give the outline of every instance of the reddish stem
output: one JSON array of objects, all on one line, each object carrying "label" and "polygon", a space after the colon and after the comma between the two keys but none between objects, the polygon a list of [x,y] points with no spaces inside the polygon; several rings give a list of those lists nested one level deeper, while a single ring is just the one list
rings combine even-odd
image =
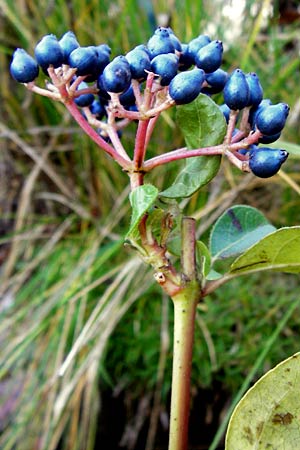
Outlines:
[{"label": "reddish stem", "polygon": [[134,157],[134,165],[136,169],[142,167],[144,161],[146,149],[146,141],[147,129],[149,124],[149,120],[150,119],[142,121],[142,120],[139,121],[135,140]]},{"label": "reddish stem", "polygon": [[224,145],[222,144],[217,146],[195,149],[190,150],[186,148],[182,148],[154,157],[145,162],[143,167],[145,171],[149,171],[158,166],[168,163],[172,161],[199,156],[206,156],[219,155],[223,154],[224,150]]},{"label": "reddish stem", "polygon": [[125,159],[117,153],[115,149],[104,140],[89,124],[81,114],[73,100],[70,100],[65,102],[66,107],[72,116],[83,130],[94,142],[114,159],[122,168],[126,170],[130,169],[131,165],[131,161]]}]

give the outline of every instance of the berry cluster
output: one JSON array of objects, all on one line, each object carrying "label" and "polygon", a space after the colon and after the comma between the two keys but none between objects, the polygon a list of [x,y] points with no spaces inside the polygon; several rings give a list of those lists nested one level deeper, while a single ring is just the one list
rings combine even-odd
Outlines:
[{"label": "berry cluster", "polygon": [[[212,40],[207,35],[200,35],[186,44],[182,43],[170,28],[158,27],[145,45],[138,45],[126,54],[112,58],[110,48],[105,44],[82,47],[73,32],[69,31],[58,40],[54,34],[44,36],[37,44],[34,51],[35,59],[22,49],[17,49],[14,53],[10,68],[11,73],[15,80],[26,85],[31,90],[63,102],[68,106],[74,102],[81,110],[81,115],[96,131],[103,140],[112,144],[119,156],[125,160],[130,160],[119,139],[121,129],[131,121],[149,121],[158,117],[160,113],[171,106],[189,103],[196,99],[200,93],[210,96],[223,92],[224,104],[220,106],[228,125],[228,130],[224,144],[224,152],[234,164],[244,170],[250,170],[259,177],[269,177],[277,173],[288,154],[285,150],[262,147],[258,145],[274,142],[279,138],[289,112],[289,106],[283,103],[274,104],[268,99],[263,99],[263,90],[256,72],[246,74],[240,69],[234,70],[230,75],[221,68],[223,49],[222,41]],[[35,81],[39,73],[39,67],[52,80],[46,81],[46,90],[36,86]],[[145,139],[149,139],[149,131]]]}]

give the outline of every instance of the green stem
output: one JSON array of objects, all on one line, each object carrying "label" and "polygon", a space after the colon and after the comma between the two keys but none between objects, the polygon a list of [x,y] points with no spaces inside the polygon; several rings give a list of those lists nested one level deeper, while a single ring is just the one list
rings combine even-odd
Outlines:
[{"label": "green stem", "polygon": [[187,450],[188,444],[188,427],[190,403],[190,384],[194,335],[194,329],[196,309],[199,300],[200,290],[197,280],[188,283],[184,289],[172,298],[174,306],[174,331],[173,354],[172,390],[171,401],[170,429],[169,446],[169,450]]}]

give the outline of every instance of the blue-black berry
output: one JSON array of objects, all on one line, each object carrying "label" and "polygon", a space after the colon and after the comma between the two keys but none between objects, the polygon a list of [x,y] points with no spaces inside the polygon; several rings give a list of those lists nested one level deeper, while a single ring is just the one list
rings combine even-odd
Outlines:
[{"label": "blue-black berry", "polygon": [[195,62],[198,68],[200,68],[209,73],[216,71],[220,66],[222,61],[223,49],[223,43],[219,40],[215,40],[206,45],[199,50],[195,56]]},{"label": "blue-black berry", "polygon": [[211,39],[206,35],[199,35],[199,36],[191,40],[188,44],[187,53],[191,59],[195,62],[195,58],[200,49],[202,48],[211,42]]},{"label": "blue-black berry", "polygon": [[265,135],[273,135],[277,133],[281,132],[284,127],[287,117],[289,113],[289,106],[284,103],[279,103],[275,105],[270,105],[264,108],[257,114],[256,121],[256,125],[259,130]]},{"label": "blue-black berry", "polygon": [[235,110],[239,110],[244,108],[248,104],[249,98],[249,87],[244,72],[240,69],[235,69],[231,74],[228,79],[225,85],[223,93],[224,95],[224,100],[230,109]]},{"label": "blue-black berry", "polygon": [[89,75],[90,77],[89,81],[96,79],[100,72],[100,65],[98,62],[98,52],[96,46],[90,46],[86,47],[79,47],[73,50],[70,54],[68,58],[68,62],[71,68],[77,68],[76,75],[79,76],[85,76]]},{"label": "blue-black berry", "polygon": [[249,166],[252,172],[257,176],[263,178],[268,178],[276,174],[279,170],[281,166],[286,160],[288,156],[288,151],[281,149],[277,149],[262,147],[253,146],[249,153]]},{"label": "blue-black berry", "polygon": [[223,70],[219,68],[215,71],[211,73],[207,73],[205,78],[208,85],[209,86],[205,88],[205,93],[214,94],[218,93],[222,91],[225,85],[228,78],[228,73]]},{"label": "blue-black berry", "polygon": [[80,45],[75,35],[72,31],[68,31],[63,35],[59,41],[59,44],[63,52],[63,63],[68,64],[68,59],[71,52],[80,46]]},{"label": "blue-black berry", "polygon": [[139,46],[136,47],[126,54],[126,58],[130,65],[131,74],[133,79],[139,80],[141,81],[146,79],[148,70],[148,73],[151,69],[151,64],[149,55],[147,51],[146,47]]},{"label": "blue-black berry", "polygon": [[259,105],[263,98],[263,90],[258,76],[255,72],[251,72],[247,74],[246,73],[246,78],[249,88],[249,94],[248,105],[246,106],[253,106],[255,107]]},{"label": "blue-black berry", "polygon": [[158,27],[155,31],[152,37],[148,40],[147,47],[150,53],[151,59],[160,54],[175,53],[175,47],[173,41],[171,37],[168,29],[163,27]]},{"label": "blue-black berry", "polygon": [[19,48],[15,50],[10,67],[10,72],[15,80],[21,83],[28,83],[34,81],[38,75],[39,71],[39,67],[36,61],[23,49]]},{"label": "blue-black berry", "polygon": [[56,36],[52,34],[46,35],[40,40],[36,46],[34,51],[37,62],[42,68],[46,74],[49,66],[53,66],[55,68],[59,67],[63,64],[64,60],[64,54],[62,48],[61,48]]},{"label": "blue-black berry", "polygon": [[171,81],[169,87],[169,94],[174,101],[178,104],[184,104],[192,102],[199,94],[201,90],[202,85],[205,79],[205,72],[201,69],[196,68],[190,71],[182,72],[178,73]]},{"label": "blue-black berry", "polygon": [[121,55],[113,59],[105,68],[101,77],[102,87],[108,92],[117,93],[121,93],[125,91],[129,88],[131,81],[131,74],[130,65],[125,56]]},{"label": "blue-black berry", "polygon": [[168,53],[166,54],[160,54],[153,58],[151,62],[151,70],[157,75],[161,76],[160,82],[161,86],[165,86],[169,85],[170,81],[174,78],[177,72],[178,68],[178,57],[173,53]]}]

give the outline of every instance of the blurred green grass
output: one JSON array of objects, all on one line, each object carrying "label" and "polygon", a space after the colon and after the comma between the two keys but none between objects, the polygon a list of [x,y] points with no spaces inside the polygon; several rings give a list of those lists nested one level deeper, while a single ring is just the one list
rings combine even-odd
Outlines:
[{"label": "blurred green grass", "polygon": [[[80,133],[61,105],[31,94],[12,80],[9,74],[9,62],[14,48],[23,47],[32,54],[36,42],[46,33],[61,35],[70,28],[74,31],[82,45],[106,42],[111,46],[113,55],[124,53],[137,43],[146,42],[153,31],[154,21],[166,18],[183,43],[204,31],[214,29],[212,37],[223,39],[226,45],[224,67],[228,69],[235,67],[258,72],[267,98],[288,102],[295,113],[299,96],[299,66],[297,24],[280,26],[276,16],[264,20],[266,8],[272,2],[248,0],[240,20],[242,34],[234,41],[227,40],[228,23],[218,2],[192,1],[88,1],[16,1],[0,0],[0,111],[1,223],[0,258],[1,262],[0,385],[5,392],[0,405],[0,447],[6,450],[56,449],[91,450],[104,420],[101,414],[101,392],[119,392],[128,408],[127,420],[137,442],[140,430],[134,421],[140,414],[146,424],[150,420],[147,449],[153,448],[153,430],[159,429],[159,419],[168,408],[170,382],[172,310],[153,282],[150,271],[128,250],[123,248],[122,238],[129,224],[127,176]],[[298,282],[296,277],[265,274],[234,281],[211,296],[199,310],[194,359],[193,386],[194,397],[202,389],[212,389],[217,381],[227,392],[228,398],[236,392],[291,302],[295,300]],[[233,203],[244,203],[259,207],[276,226],[299,224],[299,161],[291,158],[286,165],[286,178],[278,177],[266,182],[247,178],[225,164],[217,179],[209,188],[194,195],[184,206],[185,212],[194,215],[200,222],[198,232],[207,237],[210,225],[225,208]],[[259,368],[257,376],[285,357],[299,349],[297,342],[298,310],[296,310]],[[148,151],[152,154],[182,145],[182,138],[175,128],[174,113],[163,116]],[[150,178],[161,187],[174,176],[177,164],[158,170]],[[283,139],[295,144],[299,143],[298,120],[289,123]],[[125,146],[132,147],[133,127],[124,134]],[[143,399],[148,399],[150,407],[141,414],[139,408]],[[129,439],[123,434],[125,448],[130,448]]]}]

